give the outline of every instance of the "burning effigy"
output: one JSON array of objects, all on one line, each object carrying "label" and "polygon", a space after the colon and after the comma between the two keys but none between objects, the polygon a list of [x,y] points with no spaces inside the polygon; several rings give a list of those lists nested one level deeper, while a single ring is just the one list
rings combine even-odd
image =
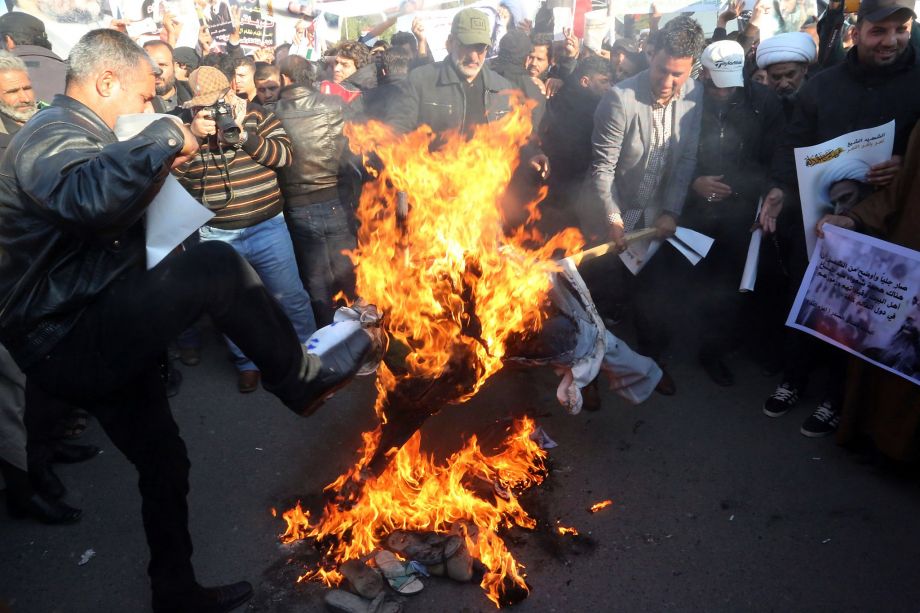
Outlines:
[{"label": "burning effigy", "polygon": [[[419,429],[426,419],[447,405],[465,403],[519,348],[538,336],[558,305],[559,279],[566,278],[566,266],[553,259],[576,252],[584,243],[574,228],[549,238],[538,236],[529,223],[509,232],[503,216],[503,195],[518,164],[520,150],[531,136],[530,105],[517,104],[510,114],[491,124],[477,127],[469,140],[458,133],[436,136],[427,126],[405,135],[394,134],[386,125],[374,122],[345,129],[352,149],[363,156],[374,179],[365,186],[357,213],[360,224],[357,249],[351,255],[356,267],[357,293],[381,315],[376,321],[386,345],[376,376],[378,428],[363,435],[363,446],[353,467],[325,488],[331,498],[316,518],[299,505],[282,514],[287,524],[283,542],[311,539],[323,558],[300,578],[337,585],[349,574],[349,563],[372,559],[387,578],[388,555],[382,561],[376,552],[392,552],[399,564],[422,558],[428,570],[466,581],[477,564],[484,592],[497,607],[516,602],[528,593],[523,570],[498,535],[511,526],[534,528],[535,522],[518,501],[522,491],[544,480],[546,452],[538,444],[536,423],[526,417],[512,424],[503,443],[492,453],[483,452],[475,436],[450,457],[440,460],[422,452]],[[601,331],[586,351],[595,354],[592,379],[613,347]],[[574,305],[591,300],[570,265],[567,296]],[[651,366],[643,375],[651,389],[657,381]],[[536,214],[536,201],[525,205],[531,220]],[[411,552],[398,543],[414,545]]]}]

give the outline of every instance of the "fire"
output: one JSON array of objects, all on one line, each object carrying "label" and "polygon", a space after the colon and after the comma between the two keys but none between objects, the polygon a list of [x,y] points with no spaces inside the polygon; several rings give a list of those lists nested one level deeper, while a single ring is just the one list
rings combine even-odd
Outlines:
[{"label": "fire", "polygon": [[613,501],[608,499],[594,504],[587,509],[591,513],[596,513],[601,510],[612,505]]},{"label": "fire", "polygon": [[[406,358],[407,374],[397,376],[386,370],[377,382],[382,391],[391,390],[401,377],[435,378],[443,374],[460,347],[475,359],[478,376],[474,386],[460,401],[470,398],[488,378],[501,368],[507,339],[511,333],[539,329],[544,318],[539,308],[549,289],[551,273],[559,268],[550,258],[559,247],[570,253],[582,246],[581,236],[574,230],[555,237],[536,249],[527,249],[522,244],[537,237],[523,230],[510,237],[503,235],[502,197],[518,162],[519,151],[531,135],[530,105],[520,105],[495,124],[477,127],[470,141],[455,133],[442,138],[444,144],[434,152],[428,150],[435,136],[426,125],[407,135],[396,136],[386,125],[377,122],[345,128],[353,150],[366,156],[373,154],[384,163],[384,169],[368,168],[379,176],[365,187],[357,214],[360,224],[357,249],[352,255],[356,268],[358,294],[388,316],[387,331],[393,339],[413,348]],[[402,192],[408,195],[408,216],[404,219],[395,213]]]},{"label": "fire", "polygon": [[576,536],[580,534],[577,529],[573,527],[560,526],[556,528],[557,532],[561,535],[567,535]]},{"label": "fire", "polygon": [[[301,577],[333,585],[342,580],[336,566],[374,551],[389,532],[398,529],[462,533],[471,555],[487,567],[481,585],[496,606],[509,601],[508,592],[527,592],[523,570],[496,533],[510,526],[535,527],[513,493],[542,482],[544,452],[529,438],[535,427],[529,419],[517,424],[497,455],[485,456],[475,437],[442,464],[420,451],[420,435],[385,437],[381,433],[388,423],[390,404],[416,382],[459,382],[446,387],[449,394],[435,397],[441,402],[460,403],[472,397],[490,376],[501,370],[508,340],[515,334],[539,331],[545,317],[543,308],[557,264],[551,258],[560,250],[570,255],[584,244],[575,229],[546,240],[526,224],[514,232],[504,227],[507,200],[503,196],[517,165],[520,151],[531,136],[530,104],[514,104],[511,113],[489,125],[477,127],[469,140],[456,132],[435,136],[427,126],[401,136],[382,123],[345,126],[352,150],[363,156],[367,169],[377,180],[365,185],[358,209],[358,247],[350,255],[356,267],[357,294],[384,313],[383,327],[391,342],[387,357],[378,369],[376,412],[383,426],[365,434],[360,460],[325,490],[339,494],[348,483],[360,481],[361,489],[348,495],[348,505],[329,503],[317,519],[299,506],[282,514],[288,527],[282,538],[286,542],[307,538],[315,540],[324,557],[321,567]],[[529,221],[536,220],[536,201],[525,205]]]},{"label": "fire", "polygon": [[[447,532],[454,526],[476,526],[462,530],[469,552],[488,568],[480,584],[492,601],[499,605],[508,589],[513,585],[522,590],[527,590],[522,567],[513,557],[498,534],[501,529],[516,526],[533,529],[536,523],[521,506],[515,493],[542,482],[546,453],[531,437],[535,429],[534,421],[526,418],[517,423],[496,454],[484,455],[475,436],[460,450],[440,464],[420,450],[421,437],[418,432],[394,456],[384,472],[366,483],[356,504],[345,511],[333,503],[327,504],[321,518],[312,524],[310,514],[298,505],[282,515],[288,527],[281,539],[286,543],[306,538],[315,539],[323,555],[324,565],[300,578],[317,579],[331,586],[342,580],[335,567],[345,560],[359,558],[379,548],[382,539],[393,530],[419,530]],[[492,488],[493,484],[505,491],[511,491],[508,497],[483,495],[483,485]]]}]

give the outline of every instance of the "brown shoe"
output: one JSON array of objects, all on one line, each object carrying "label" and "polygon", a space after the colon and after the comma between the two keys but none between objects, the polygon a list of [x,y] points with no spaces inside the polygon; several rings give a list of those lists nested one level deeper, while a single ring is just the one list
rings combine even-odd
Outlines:
[{"label": "brown shoe", "polygon": [[260,380],[260,371],[256,370],[247,370],[239,372],[238,378],[238,389],[240,393],[249,393],[253,392],[258,388]]},{"label": "brown shoe", "polygon": [[656,392],[666,396],[672,396],[676,394],[676,385],[673,379],[666,370],[662,369],[662,376],[655,389]]}]

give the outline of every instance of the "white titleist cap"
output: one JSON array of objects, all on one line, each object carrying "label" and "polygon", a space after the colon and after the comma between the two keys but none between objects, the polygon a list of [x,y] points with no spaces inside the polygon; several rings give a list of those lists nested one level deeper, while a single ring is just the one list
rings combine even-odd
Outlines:
[{"label": "white titleist cap", "polygon": [[743,87],[744,52],[741,45],[736,42],[728,40],[723,40],[712,43],[705,48],[701,57],[701,65],[707,69],[714,85],[719,88]]}]

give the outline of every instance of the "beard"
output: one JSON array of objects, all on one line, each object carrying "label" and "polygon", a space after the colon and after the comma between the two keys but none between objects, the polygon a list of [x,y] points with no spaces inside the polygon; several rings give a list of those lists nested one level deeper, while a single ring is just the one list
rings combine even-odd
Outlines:
[{"label": "beard", "polygon": [[474,68],[472,67],[464,66],[460,61],[456,59],[452,56],[450,56],[451,62],[459,73],[468,78],[474,78],[478,75],[482,68],[482,65]]},{"label": "beard", "polygon": [[164,80],[162,85],[156,85],[155,92],[157,96],[164,96],[170,91],[174,89],[176,82],[175,77],[174,77],[168,81]]},{"label": "beard", "polygon": [[20,123],[26,123],[37,111],[37,105],[34,101],[29,107],[16,107],[0,101],[0,113],[5,115]]},{"label": "beard", "polygon": [[56,20],[61,23],[90,23],[98,19],[101,12],[101,0],[38,0],[37,4],[39,9]]}]

